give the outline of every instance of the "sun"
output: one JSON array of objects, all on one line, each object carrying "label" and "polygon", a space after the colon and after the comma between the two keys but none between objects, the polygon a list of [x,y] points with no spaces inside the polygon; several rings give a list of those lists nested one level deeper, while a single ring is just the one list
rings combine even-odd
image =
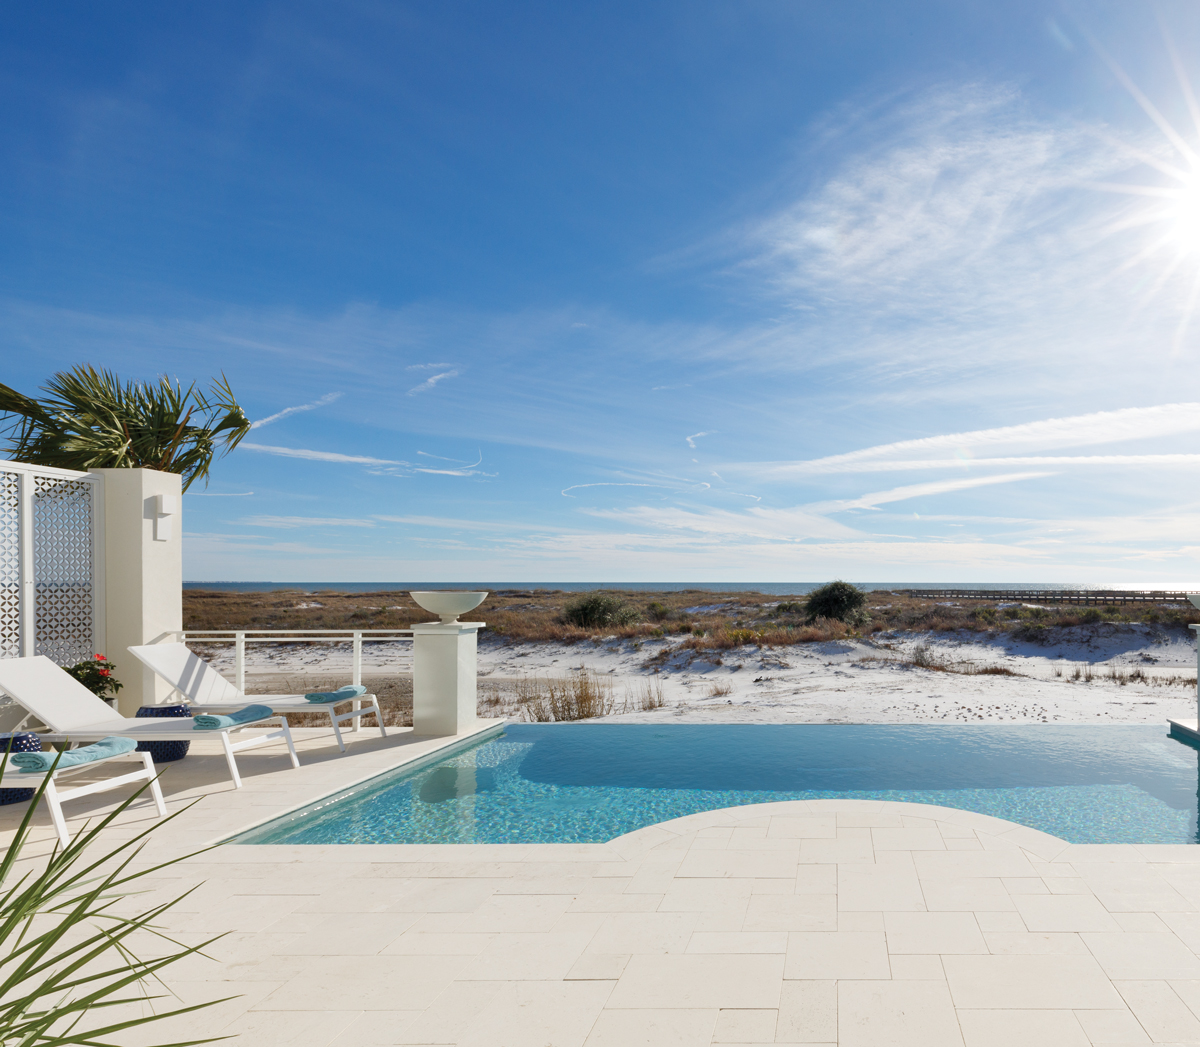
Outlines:
[{"label": "sun", "polygon": [[1194,314],[1200,313],[1200,106],[1180,56],[1164,30],[1164,40],[1192,127],[1184,132],[1177,129],[1109,55],[1094,40],[1092,45],[1164,138],[1164,148],[1149,151],[1122,144],[1123,152],[1157,176],[1137,184],[1105,183],[1095,187],[1140,199],[1110,225],[1110,234],[1139,228],[1150,234],[1137,251],[1115,270],[1119,274],[1157,258],[1160,270],[1144,295],[1146,302],[1165,289],[1167,283],[1182,278],[1183,294],[1179,302],[1180,315],[1173,348],[1177,352],[1183,348]]},{"label": "sun", "polygon": [[1181,186],[1167,190],[1171,193],[1166,202],[1164,217],[1170,238],[1181,251],[1200,253],[1200,176],[1192,174]]}]

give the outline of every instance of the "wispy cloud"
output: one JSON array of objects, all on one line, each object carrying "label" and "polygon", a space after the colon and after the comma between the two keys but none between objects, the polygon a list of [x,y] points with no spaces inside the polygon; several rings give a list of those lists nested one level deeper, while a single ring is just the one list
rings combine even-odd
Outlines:
[{"label": "wispy cloud", "polygon": [[375,526],[374,520],[367,518],[323,518],[288,516],[258,515],[240,520],[242,525],[269,528],[291,529],[307,527],[343,527],[370,528]]},{"label": "wispy cloud", "polygon": [[424,363],[407,365],[405,369],[409,371],[435,370],[445,368],[449,368],[453,366],[450,362],[435,362],[433,363]]},{"label": "wispy cloud", "polygon": [[[484,457],[480,451],[477,462],[473,463],[464,463],[458,468],[435,468],[424,466],[413,466],[413,472],[437,475],[457,476],[494,475],[482,473],[478,468],[482,463]],[[421,451],[417,453],[430,458],[438,458],[443,461],[454,462],[459,460],[441,458]]]},{"label": "wispy cloud", "polygon": [[452,369],[447,371],[432,375],[422,383],[409,389],[407,395],[411,396],[426,391],[433,389],[438,383],[446,379],[457,377],[460,372],[456,369]]},{"label": "wispy cloud", "polygon": [[1065,191],[1078,190],[1081,180],[1116,170],[1128,160],[1114,159],[1097,131],[1083,125],[1039,123],[1023,113],[1019,94],[1010,87],[975,84],[924,93],[882,113],[844,114],[843,137],[863,142],[823,186],[765,220],[753,234],[765,250],[757,261],[771,273],[778,290],[790,296],[818,293],[843,299],[864,292],[868,304],[922,312],[932,304],[970,310],[970,297],[980,290],[989,304],[1018,290],[1037,291],[1039,253],[1060,236],[1061,224],[1047,219],[1064,217]]},{"label": "wispy cloud", "polygon": [[588,488],[605,487],[634,487],[645,488],[676,489],[666,485],[645,483],[623,482],[597,482],[573,485],[564,489],[560,492],[563,497],[575,497],[567,493],[570,491]]},{"label": "wispy cloud", "polygon": [[825,514],[857,509],[874,509],[880,505],[915,498],[935,496],[985,486],[1018,482],[1024,480],[1041,478],[1054,474],[1046,472],[1022,472],[924,483],[903,486],[880,492],[870,493],[851,499],[812,503],[804,507],[807,511]]},{"label": "wispy cloud", "polygon": [[252,423],[251,428],[257,429],[294,414],[309,411],[332,403],[342,396],[342,392],[331,392],[310,403],[286,408],[276,413]]},{"label": "wispy cloud", "polygon": [[754,506],[742,511],[715,509],[701,511],[668,506],[660,507],[641,506],[628,509],[590,510],[588,515],[598,518],[619,521],[642,528],[647,532],[693,531],[707,535],[736,539],[752,538],[788,542],[796,542],[814,539],[850,539],[863,537],[861,532],[819,513],[803,508],[776,509]]},{"label": "wispy cloud", "polygon": [[[396,523],[414,526],[453,530],[468,530],[493,533],[499,531],[518,531],[527,532],[532,529],[526,523],[510,522],[486,521],[471,519],[409,515],[403,516],[376,514],[372,518],[378,521]],[[557,531],[563,528],[546,528],[538,527],[539,531]]]},{"label": "wispy cloud", "polygon": [[696,448],[694,441],[702,437],[715,434],[715,430],[711,431],[704,431],[695,433],[685,438],[687,445],[692,449]]},{"label": "wispy cloud", "polygon": [[186,493],[190,497],[245,497],[254,495],[254,491],[238,492],[192,492],[190,491]]},{"label": "wispy cloud", "polygon": [[372,457],[351,455],[307,449],[282,447],[243,442],[237,446],[242,449],[285,457],[325,462],[382,466],[408,466],[408,462],[381,459]]},{"label": "wispy cloud", "polygon": [[1042,450],[1169,437],[1200,431],[1200,403],[1177,403],[1150,407],[1125,409],[1050,419],[997,428],[959,432],[879,445],[838,455],[804,461],[742,464],[739,468],[761,475],[808,475],[957,467],[966,464],[1065,466],[1076,465],[1161,464],[1165,465],[1186,464],[1199,457],[1187,453],[1072,456],[1018,456],[988,453],[998,451]]}]

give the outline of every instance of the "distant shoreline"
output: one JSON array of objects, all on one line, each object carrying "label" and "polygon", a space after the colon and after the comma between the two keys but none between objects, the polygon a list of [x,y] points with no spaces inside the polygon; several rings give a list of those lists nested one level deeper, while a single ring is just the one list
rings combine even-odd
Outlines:
[{"label": "distant shoreline", "polygon": [[[642,582],[373,582],[272,582],[184,581],[183,589],[247,593],[293,590],[308,593],[327,591],[354,593],[457,589],[581,592],[596,590],[615,590],[635,592],[676,592],[692,590],[703,592],[755,592],[772,595],[805,595],[829,579],[819,581],[766,583],[762,582]],[[1124,583],[1052,582],[938,582],[916,581],[890,582],[855,582],[856,586],[868,590],[894,590],[898,589],[951,590],[967,588],[994,591],[1035,589],[1048,590],[1119,590],[1128,591],[1165,589],[1200,591],[1200,585],[1191,585],[1181,582]]]}]

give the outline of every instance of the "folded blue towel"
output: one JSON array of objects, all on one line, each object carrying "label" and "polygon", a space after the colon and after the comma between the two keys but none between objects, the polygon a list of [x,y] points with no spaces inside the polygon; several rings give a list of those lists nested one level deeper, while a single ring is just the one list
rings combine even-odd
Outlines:
[{"label": "folded blue towel", "polygon": [[194,717],[194,730],[214,730],[233,726],[269,717],[272,713],[272,709],[268,706],[255,704],[228,715],[220,715],[204,714]]},{"label": "folded blue towel", "polygon": [[10,756],[11,763],[20,769],[21,773],[44,773],[50,770],[58,757],[57,770],[93,762],[132,751],[136,748],[137,742],[131,738],[110,736],[92,744],[79,748],[58,753],[53,751],[47,752],[27,752],[15,753]]},{"label": "folded blue towel", "polygon": [[308,701],[316,704],[338,702],[354,699],[360,697],[366,693],[366,688],[361,685],[346,685],[335,691],[306,693],[305,697]]}]

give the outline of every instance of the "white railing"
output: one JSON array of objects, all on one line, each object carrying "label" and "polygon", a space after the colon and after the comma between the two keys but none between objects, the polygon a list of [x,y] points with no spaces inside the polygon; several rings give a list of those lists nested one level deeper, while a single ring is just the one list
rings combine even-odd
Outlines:
[{"label": "white railing", "polygon": [[317,643],[352,643],[352,684],[361,685],[363,644],[412,638],[414,632],[410,629],[355,630],[186,630],[178,633],[180,641],[185,643],[190,639],[205,643],[234,643],[235,687],[245,694],[246,644]]}]

